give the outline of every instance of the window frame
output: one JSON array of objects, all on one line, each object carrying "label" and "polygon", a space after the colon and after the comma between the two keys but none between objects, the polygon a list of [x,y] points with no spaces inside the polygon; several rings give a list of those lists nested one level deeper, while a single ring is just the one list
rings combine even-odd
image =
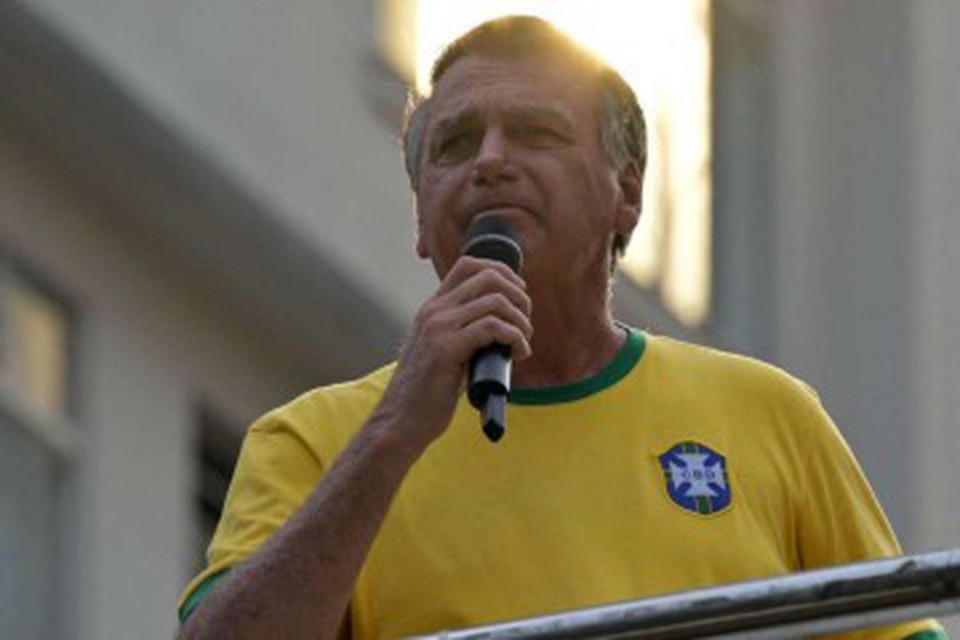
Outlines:
[{"label": "window frame", "polygon": [[78,404],[77,363],[78,314],[74,304],[34,268],[0,245],[0,296],[4,296],[10,283],[28,288],[49,301],[62,313],[66,328],[64,370],[65,400],[62,415],[48,415],[17,394],[10,385],[0,383],[0,421],[19,432],[50,455],[55,469],[54,494],[50,497],[55,518],[54,548],[50,549],[57,571],[52,578],[53,602],[47,607],[48,615],[53,617],[52,628],[57,638],[73,637],[71,621],[74,616],[74,594],[71,584],[76,576],[75,559],[79,552],[72,543],[75,531],[77,486],[77,473],[82,456],[83,436],[77,414]]},{"label": "window frame", "polygon": [[65,342],[67,351],[65,355],[66,366],[63,372],[66,394],[63,414],[55,417],[46,415],[19,396],[8,385],[0,384],[0,402],[11,419],[58,453],[65,461],[77,457],[80,444],[78,413],[78,390],[76,382],[77,358],[78,314],[75,305],[57,288],[39,274],[37,269],[32,268],[6,251],[4,247],[0,245],[0,315],[3,307],[2,299],[11,283],[27,288],[49,301],[61,312],[66,328]]}]

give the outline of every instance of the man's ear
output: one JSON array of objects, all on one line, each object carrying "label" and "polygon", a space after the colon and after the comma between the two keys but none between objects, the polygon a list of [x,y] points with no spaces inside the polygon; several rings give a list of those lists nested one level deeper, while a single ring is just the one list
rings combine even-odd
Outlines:
[{"label": "man's ear", "polygon": [[628,161],[618,172],[617,180],[620,191],[620,201],[617,208],[617,214],[616,225],[618,233],[628,236],[638,223],[642,211],[643,191],[643,174],[638,165],[635,161]]},{"label": "man's ear", "polygon": [[414,196],[413,210],[416,221],[415,230],[415,250],[418,257],[422,259],[428,259],[430,256],[429,250],[426,244],[422,218],[419,211],[416,199]]},{"label": "man's ear", "polygon": [[428,259],[430,255],[425,242],[423,238],[423,234],[419,231],[419,224],[418,229],[416,235],[416,252],[419,258],[424,259]]}]

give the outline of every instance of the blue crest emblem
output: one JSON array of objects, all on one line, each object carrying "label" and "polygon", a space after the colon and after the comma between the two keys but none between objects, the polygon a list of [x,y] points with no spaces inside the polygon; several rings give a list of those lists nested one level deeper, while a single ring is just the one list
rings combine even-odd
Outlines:
[{"label": "blue crest emblem", "polygon": [[684,509],[697,514],[706,515],[718,512],[728,507],[731,501],[731,492],[725,457],[702,444],[691,441],[687,441],[676,445],[661,455],[659,459],[665,477],[668,496],[678,505]]}]

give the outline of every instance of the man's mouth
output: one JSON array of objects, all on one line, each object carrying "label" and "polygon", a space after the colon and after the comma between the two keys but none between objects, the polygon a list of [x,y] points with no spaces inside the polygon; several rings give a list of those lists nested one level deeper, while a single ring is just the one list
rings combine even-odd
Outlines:
[{"label": "man's mouth", "polygon": [[469,217],[468,222],[484,217],[491,216],[497,216],[534,215],[532,211],[523,205],[512,203],[492,203],[481,206],[475,209]]},{"label": "man's mouth", "polygon": [[491,215],[503,214],[521,212],[526,212],[526,209],[518,205],[508,204],[495,204],[481,209],[473,218]]}]

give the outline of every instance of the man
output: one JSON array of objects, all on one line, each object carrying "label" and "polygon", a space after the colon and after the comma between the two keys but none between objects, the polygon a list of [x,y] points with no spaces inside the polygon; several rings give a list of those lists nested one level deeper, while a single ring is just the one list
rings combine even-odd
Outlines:
[{"label": "man", "polygon": [[[541,20],[511,17],[480,26],[453,45],[434,67],[434,93],[412,113],[406,137],[407,166],[417,199],[417,254],[432,261],[441,284],[421,308],[397,363],[357,381],[313,391],[261,419],[248,434],[206,570],[187,588],[182,602],[183,634],[190,638],[393,638],[896,554],[897,542],[847,447],[808,389],[779,370],[752,361],[649,335],[613,322],[610,310],[610,280],[615,260],[639,220],[645,157],[643,117],[632,93],[619,76]],[[463,395],[465,370],[474,351],[495,342],[510,345],[515,361],[508,433],[496,446],[485,440]],[[460,256],[469,223],[493,215],[510,224],[524,251],[522,278],[497,262]],[[872,638],[937,638],[937,624],[930,620],[864,634]]]}]

